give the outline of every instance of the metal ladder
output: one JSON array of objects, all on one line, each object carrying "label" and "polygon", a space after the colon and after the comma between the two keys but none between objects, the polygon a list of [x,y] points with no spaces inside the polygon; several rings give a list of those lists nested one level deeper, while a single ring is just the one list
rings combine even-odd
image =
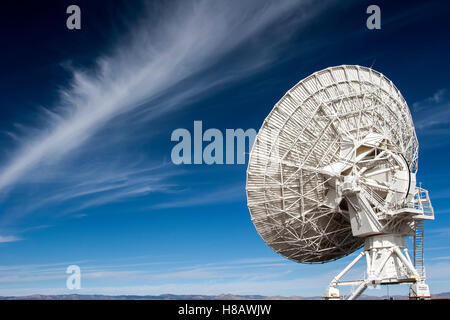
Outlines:
[{"label": "metal ladder", "polygon": [[422,220],[416,220],[414,225],[415,229],[414,234],[414,265],[421,278],[423,279],[425,278],[424,259],[424,221]]}]

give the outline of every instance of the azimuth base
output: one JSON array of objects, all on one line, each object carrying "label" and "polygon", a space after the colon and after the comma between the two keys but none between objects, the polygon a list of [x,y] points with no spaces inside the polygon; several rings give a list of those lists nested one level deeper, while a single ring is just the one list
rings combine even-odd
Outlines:
[{"label": "azimuth base", "polygon": [[[357,289],[348,298],[348,300],[357,299],[364,291],[369,286],[405,283],[412,283],[410,290],[410,299],[421,299],[430,297],[429,288],[425,283],[425,279],[421,278],[412,263],[405,244],[404,236],[396,234],[386,234],[369,237],[365,240],[365,248],[345,269],[332,280],[324,295],[324,299],[335,300],[340,299],[338,286],[351,285],[358,285]],[[366,258],[367,267],[366,274],[366,278],[362,280],[344,281],[339,281],[364,255]]]}]

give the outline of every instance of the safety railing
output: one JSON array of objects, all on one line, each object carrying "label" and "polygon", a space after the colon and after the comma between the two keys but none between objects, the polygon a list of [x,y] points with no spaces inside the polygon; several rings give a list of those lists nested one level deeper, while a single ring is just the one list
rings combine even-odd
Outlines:
[{"label": "safety railing", "polygon": [[417,186],[413,201],[414,205],[414,209],[418,210],[423,211],[423,215],[429,218],[434,218],[434,210],[431,203],[429,196],[429,194],[427,190]]}]

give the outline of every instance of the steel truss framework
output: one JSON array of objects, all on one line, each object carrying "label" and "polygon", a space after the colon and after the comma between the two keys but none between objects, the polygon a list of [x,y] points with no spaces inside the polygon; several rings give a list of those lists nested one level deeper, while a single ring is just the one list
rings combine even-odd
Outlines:
[{"label": "steel truss framework", "polygon": [[405,191],[390,191],[392,186],[400,179],[410,179],[395,174],[405,166],[408,172],[416,173],[418,163],[418,143],[409,109],[403,97],[393,83],[381,74],[369,68],[345,65],[325,69],[315,73],[301,81],[286,93],[269,114],[259,131],[252,149],[248,166],[246,191],[251,218],[259,234],[270,247],[287,258],[304,263],[321,263],[338,259],[353,252],[363,245],[364,239],[353,235],[349,212],[353,204],[342,193],[345,176],[358,176],[359,195],[366,199],[373,212],[381,230],[392,231],[404,224],[399,214],[393,219],[393,212],[404,206]]},{"label": "steel truss framework", "polygon": [[[325,299],[334,300],[341,299],[338,286],[357,286],[346,299],[350,300],[357,299],[369,286],[388,285],[406,283],[412,284],[410,288],[410,298],[418,299],[430,297],[429,287],[425,284],[425,279],[421,277],[410,259],[403,236],[389,234],[374,236],[365,240],[365,250],[358,254],[356,258],[332,280],[324,295]],[[362,257],[366,257],[366,274],[364,279],[347,281],[342,281],[341,279]]]},{"label": "steel truss framework", "polygon": [[[278,253],[290,259],[304,263],[322,263],[340,258],[351,253],[365,244],[365,250],[332,281],[325,294],[327,299],[340,299],[337,286],[348,284],[358,284],[350,299],[356,298],[370,285],[401,283],[411,283],[410,297],[417,298],[429,296],[429,290],[425,282],[424,272],[418,273],[411,261],[403,237],[414,234],[414,227],[435,218],[427,190],[416,187],[415,173],[418,167],[418,143],[410,111],[403,97],[393,83],[381,74],[369,68],[343,65],[319,71],[301,81],[284,95],[265,120],[257,136],[251,152],[247,173],[247,193],[248,205],[253,223],[264,241]],[[341,277],[365,255],[367,263],[367,275],[365,279],[347,282],[340,281]]]}]

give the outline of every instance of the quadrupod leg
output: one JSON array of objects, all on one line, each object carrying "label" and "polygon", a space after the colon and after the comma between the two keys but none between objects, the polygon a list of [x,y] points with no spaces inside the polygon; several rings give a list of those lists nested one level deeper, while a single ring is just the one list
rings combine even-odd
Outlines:
[{"label": "quadrupod leg", "polygon": [[[333,279],[325,292],[324,298],[328,300],[339,300],[340,296],[338,286],[347,285],[359,285],[347,299],[352,300],[357,299],[365,290],[370,285],[372,285],[407,282],[412,282],[410,289],[410,298],[424,298],[429,297],[429,290],[423,279],[421,279],[411,262],[408,255],[405,256],[397,246],[387,248],[383,248],[383,250],[372,249],[361,252],[356,258]],[[363,256],[366,256],[367,266],[367,278],[363,280],[347,281],[339,281]],[[395,264],[406,271],[407,277],[402,276],[400,280],[398,271],[391,268],[386,267],[388,260],[391,264]]]},{"label": "quadrupod leg", "polygon": [[339,300],[340,298],[339,290],[337,287],[341,278],[366,254],[366,253],[367,252],[363,251],[346,267],[334,278],[333,279],[325,292],[324,298],[328,300]]}]

